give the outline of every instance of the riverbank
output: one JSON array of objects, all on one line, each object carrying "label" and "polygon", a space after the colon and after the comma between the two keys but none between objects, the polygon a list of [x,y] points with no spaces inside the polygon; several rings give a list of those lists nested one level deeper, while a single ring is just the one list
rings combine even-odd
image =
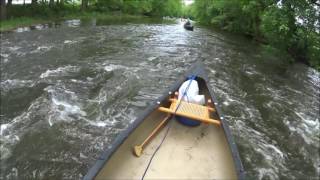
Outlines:
[{"label": "riverbank", "polygon": [[0,32],[4,32],[13,30],[20,27],[31,26],[37,24],[42,24],[57,21],[61,21],[71,19],[89,19],[94,18],[113,21],[123,20],[124,19],[129,21],[132,20],[138,20],[143,18],[147,18],[147,16],[139,15],[133,15],[118,13],[108,13],[86,12],[79,12],[77,13],[73,13],[66,15],[62,16],[46,17],[21,17],[13,18],[3,21],[0,22]]},{"label": "riverbank", "polygon": [[241,34],[250,38],[267,46],[281,52],[283,54],[288,54],[293,61],[301,62],[320,70],[320,45],[319,26],[317,25],[318,17],[318,9],[316,4],[306,1],[302,3],[294,1],[276,2],[262,2],[257,0],[247,1],[235,1],[223,0],[219,1],[195,0],[192,6],[192,13],[194,18],[199,22],[236,34]]},{"label": "riverbank", "polygon": [[12,3],[1,4],[1,17],[0,15],[1,23],[1,31],[7,31],[21,26],[25,26],[54,20],[72,19],[76,18],[79,19],[88,18],[117,19],[115,18],[137,19],[141,17],[152,17],[156,18],[169,16],[170,17],[180,17],[181,15],[183,5],[181,0],[160,1],[156,0],[144,1],[100,1],[90,2],[86,0],[81,1],[81,3],[77,2],[69,2],[61,0],[59,1],[42,2],[34,1],[30,4],[13,4]]},{"label": "riverbank", "polygon": [[10,31],[20,27],[30,26],[35,24],[39,24],[48,22],[51,20],[48,20],[40,18],[21,17],[20,17],[18,18],[13,18],[8,20],[2,21],[0,23],[0,32]]}]

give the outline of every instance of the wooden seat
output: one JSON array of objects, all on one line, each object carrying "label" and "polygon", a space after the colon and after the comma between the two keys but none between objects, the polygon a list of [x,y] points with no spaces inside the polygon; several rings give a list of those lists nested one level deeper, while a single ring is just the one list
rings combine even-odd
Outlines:
[{"label": "wooden seat", "polygon": [[210,105],[205,106],[187,102],[180,100],[175,99],[177,98],[170,98],[169,100],[171,103],[170,108],[163,107],[159,107],[158,110],[164,112],[181,116],[206,123],[212,123],[218,125],[220,125],[221,124],[219,120],[211,119],[210,117],[210,113],[215,111],[215,109],[210,107],[208,106]]}]

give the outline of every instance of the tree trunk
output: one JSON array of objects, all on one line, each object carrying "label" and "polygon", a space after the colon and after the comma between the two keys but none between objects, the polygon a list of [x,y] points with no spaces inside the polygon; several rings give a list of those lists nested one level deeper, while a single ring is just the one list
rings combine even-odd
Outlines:
[{"label": "tree trunk", "polygon": [[12,7],[11,9],[12,4],[12,0],[7,0],[6,9],[6,18],[9,19],[10,17],[11,11]]},{"label": "tree trunk", "polygon": [[7,2],[7,6],[11,6],[12,4],[12,0],[8,0]]},{"label": "tree trunk", "polygon": [[60,6],[64,6],[64,0],[60,0]]},{"label": "tree trunk", "polygon": [[50,0],[49,2],[49,6],[52,7],[54,4],[54,0]]},{"label": "tree trunk", "polygon": [[0,0],[0,12],[1,10],[0,14],[0,18],[1,20],[5,20],[6,18],[6,9],[5,0]]},{"label": "tree trunk", "polygon": [[82,0],[81,7],[82,12],[83,10],[87,9],[88,5],[88,0]]},{"label": "tree trunk", "polygon": [[31,4],[34,5],[38,4],[37,3],[37,0],[32,0]]}]

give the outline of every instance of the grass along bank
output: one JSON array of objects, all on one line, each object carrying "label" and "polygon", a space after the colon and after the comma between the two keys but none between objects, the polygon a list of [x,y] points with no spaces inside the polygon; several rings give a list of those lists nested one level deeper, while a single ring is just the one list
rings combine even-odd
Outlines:
[{"label": "grass along bank", "polygon": [[7,31],[18,27],[57,20],[72,19],[95,18],[99,19],[112,20],[122,19],[131,20],[138,19],[142,17],[155,17],[159,18],[167,16],[174,17],[180,17],[183,5],[181,0],[161,0],[135,1],[127,0],[123,1],[117,0],[98,0],[94,1],[83,0],[76,2],[77,3],[63,0],[51,1],[42,1],[32,0],[32,4],[13,4],[8,2],[4,4],[1,4],[1,10],[5,10],[1,14],[0,31]]},{"label": "grass along bank", "polygon": [[87,12],[79,12],[77,13],[71,13],[63,16],[49,17],[23,17],[11,18],[0,22],[0,32],[10,31],[20,27],[24,27],[33,25],[38,24],[42,24],[56,21],[60,21],[72,19],[90,19],[94,18],[102,20],[109,21],[113,22],[118,21],[118,22],[123,20],[128,21],[140,20],[144,18],[148,18],[147,16],[137,15],[133,15],[118,13],[109,13]]},{"label": "grass along bank", "polygon": [[24,17],[20,17],[18,18],[13,18],[8,20],[2,21],[0,23],[0,32],[9,31],[15,29],[19,27],[23,27],[32,25],[37,24],[46,23],[51,21],[52,20],[41,18]]}]

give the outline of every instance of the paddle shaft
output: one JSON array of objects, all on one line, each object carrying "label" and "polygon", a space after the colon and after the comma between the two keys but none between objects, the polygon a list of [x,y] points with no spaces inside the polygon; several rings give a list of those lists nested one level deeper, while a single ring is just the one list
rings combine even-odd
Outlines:
[{"label": "paddle shaft", "polygon": [[151,139],[155,136],[162,127],[164,127],[164,126],[169,119],[170,119],[171,115],[168,114],[161,122],[151,133],[143,142],[140,146],[143,148],[146,144],[148,144]]}]

